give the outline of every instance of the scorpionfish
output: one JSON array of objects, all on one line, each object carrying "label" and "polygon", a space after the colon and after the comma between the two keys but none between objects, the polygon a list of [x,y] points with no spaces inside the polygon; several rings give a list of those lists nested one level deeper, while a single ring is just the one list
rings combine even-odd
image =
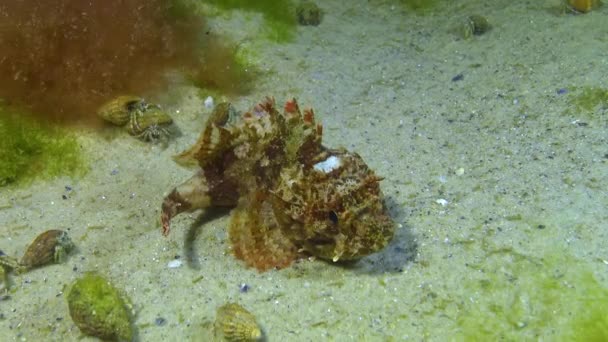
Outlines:
[{"label": "scorpionfish", "polygon": [[259,271],[286,267],[299,258],[311,256],[336,262],[340,260],[355,260],[383,249],[393,237],[395,224],[388,214],[379,185],[381,179],[366,164],[358,154],[342,149],[331,149],[322,145],[322,125],[315,122],[313,109],[307,109],[301,112],[295,99],[287,101],[281,114],[276,107],[274,99],[268,97],[250,111],[240,115],[229,103],[220,103],[214,109],[195,145],[173,158],[181,165],[198,164],[199,169],[194,176],[175,188],[163,199],[161,217],[162,231],[165,236],[169,234],[171,219],[180,213],[212,207],[234,207],[229,226],[229,237],[234,255]]}]

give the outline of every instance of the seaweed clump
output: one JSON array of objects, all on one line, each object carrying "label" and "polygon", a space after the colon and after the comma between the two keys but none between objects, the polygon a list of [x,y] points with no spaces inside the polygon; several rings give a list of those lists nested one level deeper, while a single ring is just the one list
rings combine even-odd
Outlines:
[{"label": "seaweed clump", "polygon": [[579,88],[579,94],[574,97],[570,100],[571,105],[575,106],[578,111],[589,113],[593,112],[598,106],[604,107],[608,107],[608,89],[597,87],[588,86]]},{"label": "seaweed clump", "polygon": [[219,8],[227,10],[238,9],[246,11],[261,13],[264,17],[267,33],[270,38],[279,42],[285,42],[289,41],[294,37],[296,25],[296,20],[293,8],[293,3],[289,0],[258,0],[254,1],[248,0],[207,0],[206,2],[214,5]]},{"label": "seaweed clump", "polygon": [[94,0],[89,1],[71,0],[46,1],[42,0],[4,1],[0,6],[0,49],[3,55],[0,61],[0,97],[13,104],[25,107],[37,117],[63,122],[86,121],[96,120],[94,111],[104,102],[119,95],[129,94],[148,95],[166,88],[169,84],[168,73],[178,71],[193,78],[198,84],[209,85],[229,93],[238,92],[243,86],[242,70],[235,58],[236,49],[207,29],[204,18],[196,12],[195,3],[184,0],[134,0],[116,1]]},{"label": "seaweed clump", "polygon": [[35,178],[51,178],[61,175],[65,175],[75,177],[84,175],[88,170],[88,166],[76,137],[64,129],[33,120],[21,111],[0,106],[0,166],[0,186],[25,183]]}]

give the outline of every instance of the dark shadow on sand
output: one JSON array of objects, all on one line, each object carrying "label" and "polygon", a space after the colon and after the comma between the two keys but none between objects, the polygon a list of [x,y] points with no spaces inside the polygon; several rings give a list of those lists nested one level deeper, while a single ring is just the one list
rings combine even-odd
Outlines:
[{"label": "dark shadow on sand", "polygon": [[190,226],[184,238],[184,253],[186,265],[192,269],[200,269],[199,254],[196,249],[194,243],[202,230],[201,227],[210,222],[216,219],[229,214],[231,209],[232,208],[211,208],[206,210],[200,215],[197,218]]}]

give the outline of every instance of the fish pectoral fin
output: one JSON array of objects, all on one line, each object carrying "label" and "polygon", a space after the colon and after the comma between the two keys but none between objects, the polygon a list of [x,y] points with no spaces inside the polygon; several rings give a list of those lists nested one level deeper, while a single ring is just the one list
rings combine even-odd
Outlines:
[{"label": "fish pectoral fin", "polygon": [[298,249],[294,244],[284,233],[279,225],[273,217],[272,210],[266,207],[268,201],[260,204],[247,207],[240,205],[233,212],[229,230],[230,240],[233,247],[233,252],[237,258],[242,260],[249,266],[255,267],[260,272],[276,268],[283,268],[288,266],[300,256]]},{"label": "fish pectoral fin", "polygon": [[173,189],[163,200],[161,212],[161,219],[163,235],[168,235],[170,230],[170,223],[171,219],[180,213],[197,209],[203,209],[211,206],[211,198],[209,193],[209,189],[204,172],[201,170],[192,177],[182,184]]}]

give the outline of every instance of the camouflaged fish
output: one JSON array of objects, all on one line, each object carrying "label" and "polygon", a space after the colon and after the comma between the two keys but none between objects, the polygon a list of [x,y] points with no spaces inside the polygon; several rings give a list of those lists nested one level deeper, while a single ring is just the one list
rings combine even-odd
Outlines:
[{"label": "camouflaged fish", "polygon": [[309,255],[333,261],[357,259],[386,247],[393,235],[395,226],[384,205],[379,185],[380,178],[369,168],[358,154],[342,149],[328,149],[321,144],[322,126],[316,123],[312,108],[301,112],[295,99],[287,102],[282,113],[276,109],[274,99],[268,97],[251,111],[240,115],[228,102],[217,105],[194,146],[174,158],[181,165],[196,163],[200,168],[194,176],[172,190],[162,204],[161,222],[163,235],[169,234],[171,219],[180,213],[211,207],[234,207],[229,228],[230,239],[235,256],[261,271],[273,268],[285,267],[298,258]]}]

